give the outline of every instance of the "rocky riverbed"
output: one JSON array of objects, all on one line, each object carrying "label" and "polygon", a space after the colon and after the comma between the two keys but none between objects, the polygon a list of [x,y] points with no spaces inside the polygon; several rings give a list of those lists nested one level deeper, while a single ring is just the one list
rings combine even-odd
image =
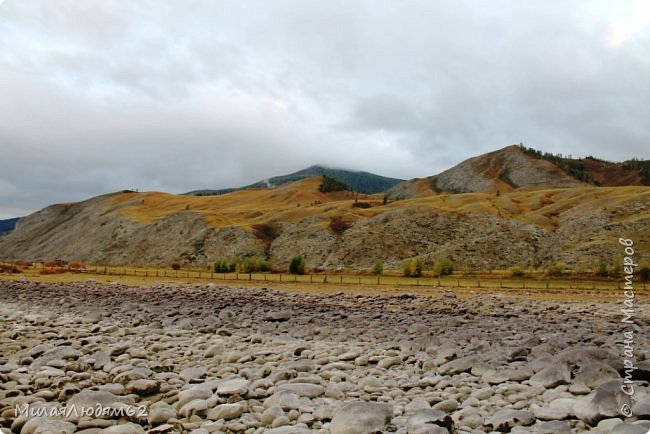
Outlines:
[{"label": "rocky riverbed", "polygon": [[[283,433],[492,433],[497,432],[554,434],[588,432],[646,434],[650,428],[650,349],[647,338],[650,312],[639,303],[631,324],[621,323],[620,303],[550,302],[534,301],[497,294],[459,298],[452,292],[436,291],[430,296],[357,296],[286,292],[273,290],[191,285],[137,287],[98,284],[94,282],[58,284],[11,281],[0,281],[0,422],[4,433]],[[625,385],[625,340],[633,336],[633,384]]]}]

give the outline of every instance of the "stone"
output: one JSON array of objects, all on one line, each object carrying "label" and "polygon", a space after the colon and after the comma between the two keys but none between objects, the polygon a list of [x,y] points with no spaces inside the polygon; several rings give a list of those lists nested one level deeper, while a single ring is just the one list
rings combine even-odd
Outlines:
[{"label": "stone", "polygon": [[153,426],[165,424],[171,419],[177,418],[176,410],[170,405],[164,401],[158,401],[150,406],[147,419],[148,423]]},{"label": "stone", "polygon": [[204,385],[199,385],[183,390],[178,393],[178,400],[175,405],[178,408],[193,400],[200,399],[206,399],[212,396],[212,390],[208,387]]},{"label": "stone", "polygon": [[140,379],[131,382],[126,385],[126,390],[132,393],[136,394],[140,396],[146,396],[155,394],[159,392],[160,388],[160,384],[157,380]]},{"label": "stone", "polygon": [[74,360],[82,356],[81,352],[69,346],[59,346],[46,351],[39,357],[32,361],[29,367],[30,371],[36,371],[43,366],[50,365],[53,361]]},{"label": "stone", "polygon": [[527,426],[532,425],[535,421],[535,417],[533,413],[523,410],[506,409],[508,408],[499,410],[491,416],[486,419],[484,425],[494,431],[508,432],[513,428],[517,426]]},{"label": "stone", "polygon": [[349,403],[345,405],[336,411],[330,425],[330,434],[359,434],[376,431],[382,431],[390,421],[393,415],[393,409],[392,405],[380,403],[358,401]]},{"label": "stone", "polygon": [[228,396],[237,394],[242,396],[246,394],[251,381],[241,378],[234,378],[232,379],[222,380],[217,383],[217,393],[220,395],[224,395]]},{"label": "stone", "polygon": [[571,434],[571,427],[568,423],[563,421],[556,420],[554,421],[544,422],[536,426],[537,434]]},{"label": "stone", "polygon": [[577,417],[593,427],[596,424],[601,420],[606,418],[617,417],[622,415],[621,409],[624,405],[631,409],[632,402],[630,396],[623,392],[620,387],[624,384],[622,380],[616,380],[605,383],[598,387],[595,393],[578,401],[574,406],[574,410]]},{"label": "stone", "polygon": [[242,415],[244,411],[244,407],[239,404],[221,404],[209,410],[206,417],[211,420],[218,420],[223,419],[227,421],[238,418]]},{"label": "stone", "polygon": [[281,310],[279,311],[272,311],[267,313],[264,318],[266,321],[275,322],[283,322],[288,321],[291,317],[291,312],[286,310]]},{"label": "stone", "polygon": [[573,412],[573,407],[576,401],[574,399],[560,398],[553,401],[546,407],[541,407],[534,404],[530,407],[536,418],[544,421],[557,420],[563,420],[568,418]]},{"label": "stone", "polygon": [[640,418],[646,419],[650,419],[650,396],[648,396],[635,403],[632,407],[632,414]]},{"label": "stone", "polygon": [[645,426],[634,424],[621,423],[617,425],[611,430],[611,434],[647,434],[650,430],[649,426]]},{"label": "stone", "polygon": [[426,410],[420,411],[410,416],[407,420],[407,429],[411,432],[421,426],[431,426],[433,425],[444,428],[450,431],[454,431],[454,422],[450,415],[449,415],[443,411],[435,409]]},{"label": "stone", "polygon": [[455,399],[447,399],[435,404],[433,407],[433,409],[442,411],[448,413],[450,413],[456,410],[459,406],[459,402]]},{"label": "stone", "polygon": [[546,388],[552,388],[562,384],[568,384],[571,380],[571,374],[566,363],[557,362],[549,364],[542,370],[531,376],[529,381],[533,384],[539,384]]},{"label": "stone", "polygon": [[398,356],[393,356],[395,357],[388,357],[381,360],[377,363],[378,368],[385,369],[389,369],[390,367],[398,365],[402,363],[402,359]]},{"label": "stone", "polygon": [[309,434],[313,432],[313,431],[307,428],[295,426],[287,426],[283,427],[275,428],[264,430],[264,434]]},{"label": "stone", "polygon": [[189,418],[194,415],[205,416],[208,409],[208,401],[201,399],[195,399],[183,405],[180,409],[178,413],[183,417]]},{"label": "stone", "polygon": [[605,382],[619,379],[621,377],[616,370],[610,366],[604,363],[596,361],[597,362],[590,362],[581,367],[580,371],[576,374],[574,382],[579,382],[592,389],[595,389]]},{"label": "stone", "polygon": [[144,434],[145,432],[144,428],[138,424],[132,423],[126,423],[124,424],[115,425],[111,427],[103,429],[101,433],[120,434]]},{"label": "stone", "polygon": [[134,402],[132,398],[118,396],[106,391],[100,391],[84,390],[69,399],[66,405],[75,409],[71,414],[71,420],[77,420],[81,414],[87,414],[97,418],[107,418],[107,416],[95,414],[98,408],[101,411],[107,411],[107,409],[114,409],[123,408],[124,405],[133,406]]},{"label": "stone", "polygon": [[276,387],[277,391],[287,391],[296,395],[311,398],[315,398],[324,394],[326,389],[321,385],[308,383],[286,383],[288,384],[283,384]]},{"label": "stone", "polygon": [[453,375],[458,374],[464,372],[469,372],[473,366],[480,362],[480,359],[476,356],[471,355],[450,361],[440,366],[438,370],[439,373],[445,375]]},{"label": "stone", "polygon": [[164,424],[157,426],[147,431],[147,434],[170,434],[174,432],[175,431],[175,427],[173,425],[169,424]]},{"label": "stone", "polygon": [[192,368],[187,368],[181,371],[179,374],[182,379],[188,382],[195,380],[200,380],[206,376],[207,371],[205,367],[190,367]]},{"label": "stone", "polygon": [[71,434],[75,432],[77,428],[74,424],[66,421],[44,417],[34,417],[36,418],[31,418],[22,426],[21,434]]},{"label": "stone", "polygon": [[260,423],[264,426],[271,426],[276,419],[280,417],[285,415],[283,409],[279,407],[268,407],[262,414],[260,419]]}]

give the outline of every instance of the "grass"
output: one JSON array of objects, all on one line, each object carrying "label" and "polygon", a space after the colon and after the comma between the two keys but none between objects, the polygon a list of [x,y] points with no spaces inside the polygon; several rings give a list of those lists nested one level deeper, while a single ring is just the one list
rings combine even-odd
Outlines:
[{"label": "grass", "polygon": [[[81,272],[66,272],[62,274],[40,275],[40,267],[25,269],[22,274],[0,275],[0,279],[24,279],[46,283],[86,281],[92,280],[100,284],[121,283],[134,286],[152,286],[160,283],[175,284],[187,283],[204,285],[210,282],[218,284],[308,292],[339,293],[373,295],[392,295],[408,293],[435,296],[451,290],[461,298],[471,297],[478,294],[506,294],[510,296],[544,300],[614,301],[622,298],[622,291],[618,289],[619,283],[615,281],[557,278],[547,280],[542,278],[513,278],[497,274],[478,276],[446,276],[439,279],[434,277],[410,278],[390,274],[381,276],[352,274],[316,274],[294,275],[279,273],[212,273],[206,270],[200,270],[141,267],[88,266]],[[636,284],[638,298],[648,299],[650,295],[640,282]]]},{"label": "grass", "polygon": [[[364,217],[371,217],[388,210],[407,207],[429,208],[441,212],[468,214],[493,214],[548,228],[554,228],[557,224],[557,218],[566,211],[577,208],[587,211],[600,210],[605,212],[624,209],[633,201],[644,203],[650,202],[650,190],[646,187],[597,187],[542,189],[524,188],[496,195],[491,193],[437,194],[422,180],[414,182],[419,192],[414,198],[393,202],[386,205],[363,208],[353,207],[354,197],[350,192],[321,193],[318,189],[320,178],[310,178],[283,185],[273,189],[255,189],[239,191],[216,196],[186,196],[155,192],[141,193],[121,193],[109,196],[105,205],[107,213],[115,212],[122,216],[142,224],[148,224],[180,212],[190,212],[198,214],[214,227],[231,226],[251,226],[272,221],[295,222],[311,216],[342,216],[351,221]],[[619,221],[632,221],[648,217],[644,213],[622,212],[615,218]],[[382,202],[383,194],[361,195],[359,200],[377,204]]]}]

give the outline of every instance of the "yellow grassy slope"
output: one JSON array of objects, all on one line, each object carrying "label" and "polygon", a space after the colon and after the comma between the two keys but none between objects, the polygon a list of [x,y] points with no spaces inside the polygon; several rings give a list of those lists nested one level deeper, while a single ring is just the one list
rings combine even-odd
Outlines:
[{"label": "yellow grassy slope", "polygon": [[[517,220],[547,228],[556,227],[558,218],[563,212],[579,206],[586,212],[601,210],[607,212],[624,210],[632,204],[650,204],[650,187],[596,187],[549,189],[520,189],[497,196],[493,193],[437,194],[429,189],[426,184],[418,185],[419,193],[416,198],[398,201],[382,206],[383,194],[361,195],[359,200],[372,203],[373,207],[366,209],[353,207],[354,197],[348,192],[321,193],[318,189],[320,178],[312,178],[283,185],[273,189],[256,189],[239,191],[218,196],[184,196],[157,192],[116,194],[108,198],[107,212],[117,212],[121,215],[141,224],[148,224],[180,212],[190,212],[198,214],[212,226],[247,226],[274,221],[294,222],[313,215],[340,215],[349,220],[355,220],[360,217],[370,217],[392,209],[407,207],[422,207],[444,212],[469,214],[486,213]],[[631,213],[620,212],[619,221],[629,221],[648,218],[648,212]]]}]

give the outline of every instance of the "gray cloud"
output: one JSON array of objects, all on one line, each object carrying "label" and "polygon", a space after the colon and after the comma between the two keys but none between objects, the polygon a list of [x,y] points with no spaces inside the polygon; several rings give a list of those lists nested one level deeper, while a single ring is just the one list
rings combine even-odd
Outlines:
[{"label": "gray cloud", "polygon": [[106,1],[102,2],[7,0],[0,5],[0,218],[28,213],[51,203],[76,200],[124,188],[181,192],[196,188],[235,186],[320,163],[407,178],[432,175],[468,157],[520,141],[553,152],[621,160],[635,156],[648,159],[650,85],[647,80],[650,70],[650,8],[643,2],[522,2],[499,0],[440,2],[341,1],[337,2],[263,1]]}]

